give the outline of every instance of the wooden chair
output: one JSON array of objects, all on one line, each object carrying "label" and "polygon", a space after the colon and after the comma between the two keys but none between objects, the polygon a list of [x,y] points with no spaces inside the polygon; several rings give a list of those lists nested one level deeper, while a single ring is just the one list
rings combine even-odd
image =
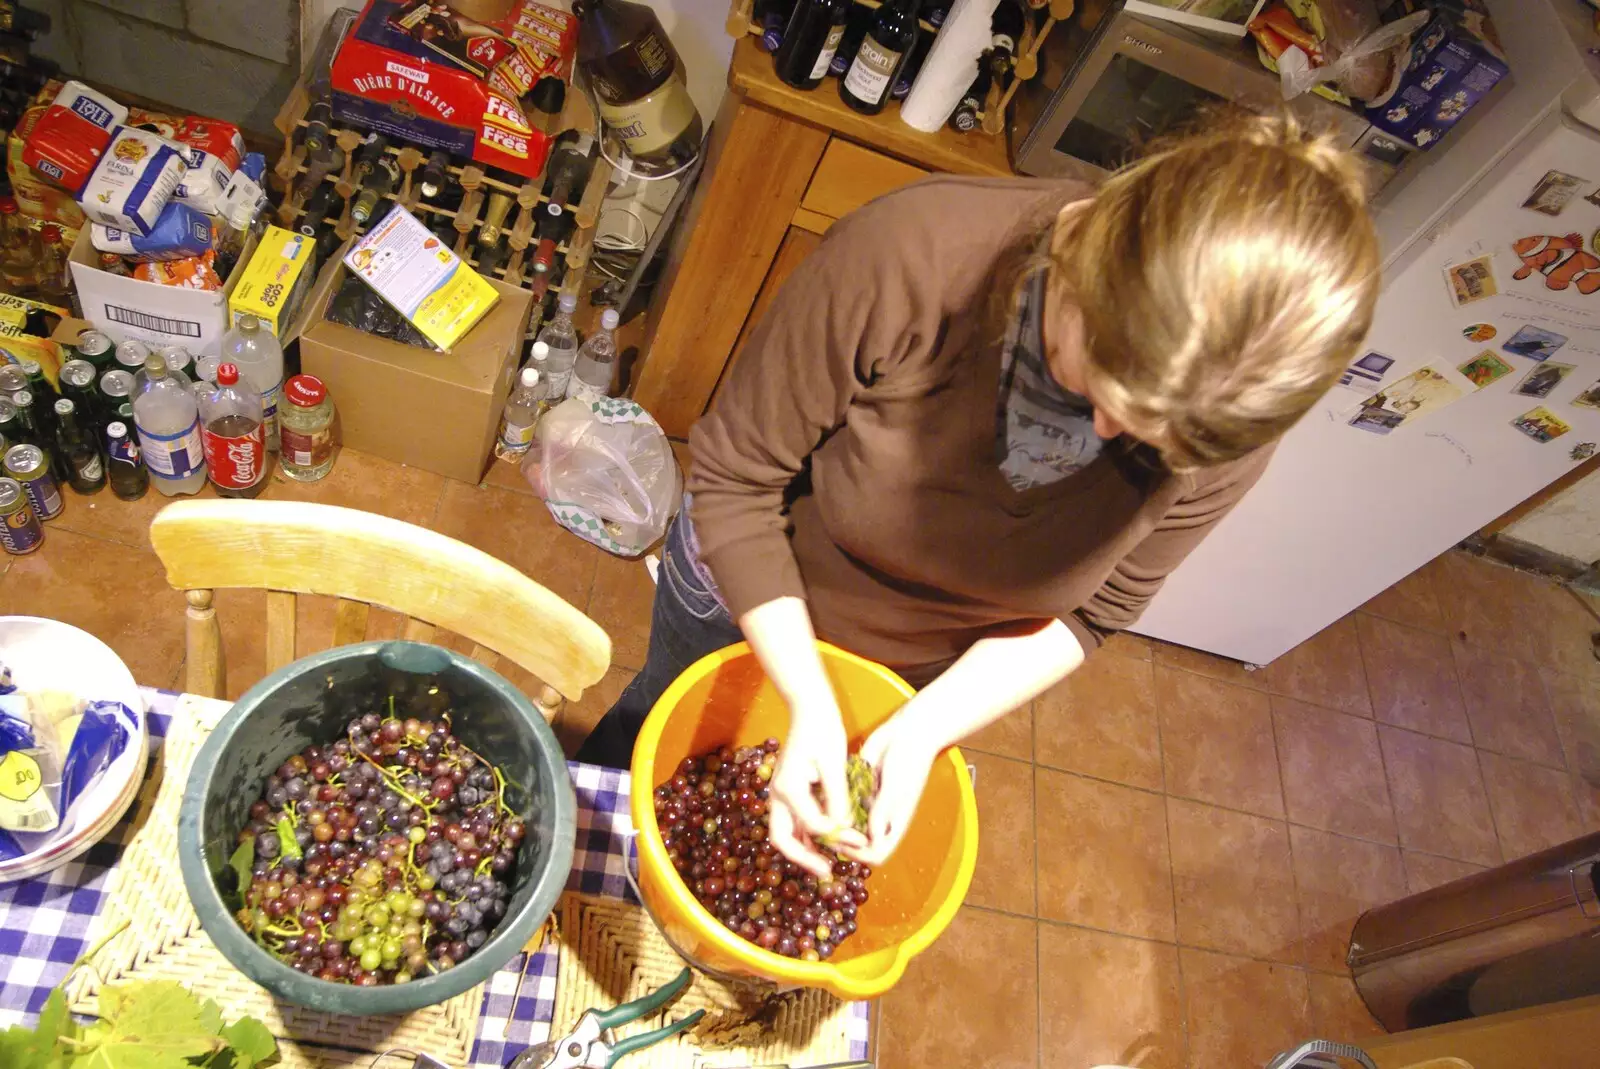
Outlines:
[{"label": "wooden chair", "polygon": [[267,590],[266,669],[269,673],[296,659],[296,598],[303,593],[338,597],[333,645],[363,642],[371,604],[406,615],[404,638],[429,642],[437,628],[457,632],[475,643],[470,656],[492,668],[501,655],[536,676],[544,685],[534,700],[549,721],[564,699],[575,700],[606,674],[611,656],[610,638],[594,621],[552,592],[495,557],[448,537],[395,519],[351,509],[297,501],[184,500],[166,506],[151,523],[151,540],[172,587],[184,591],[187,601],[185,689],[211,698],[224,696],[225,660],[212,592],[220,587]]}]

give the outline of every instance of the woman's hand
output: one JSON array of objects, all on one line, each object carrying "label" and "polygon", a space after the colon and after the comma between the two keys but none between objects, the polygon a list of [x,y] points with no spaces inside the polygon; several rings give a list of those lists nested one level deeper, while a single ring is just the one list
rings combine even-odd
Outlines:
[{"label": "woman's hand", "polygon": [[817,840],[853,851],[867,846],[866,839],[851,827],[849,795],[845,777],[847,742],[837,704],[820,702],[811,706],[792,706],[790,728],[770,784],[770,841],[788,858],[819,877],[831,876],[833,863],[816,849]]},{"label": "woman's hand", "polygon": [[913,720],[917,703],[914,699],[871,735],[860,751],[861,757],[878,775],[878,789],[869,813],[867,840],[863,848],[846,847],[845,852],[854,859],[875,866],[883,863],[899,846],[914,817],[934,761],[943,746],[924,729],[920,731]]}]

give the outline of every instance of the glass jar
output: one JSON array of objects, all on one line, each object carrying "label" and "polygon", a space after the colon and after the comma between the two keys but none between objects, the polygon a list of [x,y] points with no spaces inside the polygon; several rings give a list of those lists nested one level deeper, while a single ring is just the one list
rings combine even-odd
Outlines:
[{"label": "glass jar", "polygon": [[280,467],[284,475],[294,480],[308,482],[320,480],[331,470],[335,456],[334,426],[335,408],[324,384],[314,376],[302,374],[291,377],[284,385],[283,396],[285,403],[278,410],[280,426]]}]

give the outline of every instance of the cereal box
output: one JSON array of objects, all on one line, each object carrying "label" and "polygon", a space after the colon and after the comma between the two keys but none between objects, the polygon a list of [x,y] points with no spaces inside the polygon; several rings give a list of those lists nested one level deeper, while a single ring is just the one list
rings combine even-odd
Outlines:
[{"label": "cereal box", "polygon": [[396,205],[379,224],[358,240],[343,258],[346,266],[413,323],[424,336],[441,350],[449,350],[499,301],[499,293],[404,208]]},{"label": "cereal box", "polygon": [[240,317],[247,314],[254,315],[280,339],[287,328],[301,299],[309,288],[315,274],[311,266],[314,255],[314,241],[305,235],[269,225],[257,244],[256,248],[235,285],[229,301],[230,323],[237,323]]},{"label": "cereal box", "polygon": [[1398,65],[1387,91],[1370,101],[1366,114],[1376,127],[1419,148],[1429,148],[1507,75],[1508,67],[1488,15],[1472,9],[1440,8],[1413,39],[1406,63]]}]

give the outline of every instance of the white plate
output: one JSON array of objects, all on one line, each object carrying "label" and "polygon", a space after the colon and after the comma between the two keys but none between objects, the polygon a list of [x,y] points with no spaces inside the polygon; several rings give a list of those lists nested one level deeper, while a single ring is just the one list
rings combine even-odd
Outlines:
[{"label": "white plate", "polygon": [[65,690],[89,701],[118,701],[133,713],[129,744],[70,811],[70,824],[46,835],[13,834],[22,844],[35,846],[29,854],[0,864],[0,885],[51,871],[81,855],[113,829],[137,795],[147,767],[149,740],[144,706],[136,681],[118,656],[99,639],[71,625],[44,618],[9,616],[0,618],[0,661],[12,670],[13,681],[20,690]]}]

